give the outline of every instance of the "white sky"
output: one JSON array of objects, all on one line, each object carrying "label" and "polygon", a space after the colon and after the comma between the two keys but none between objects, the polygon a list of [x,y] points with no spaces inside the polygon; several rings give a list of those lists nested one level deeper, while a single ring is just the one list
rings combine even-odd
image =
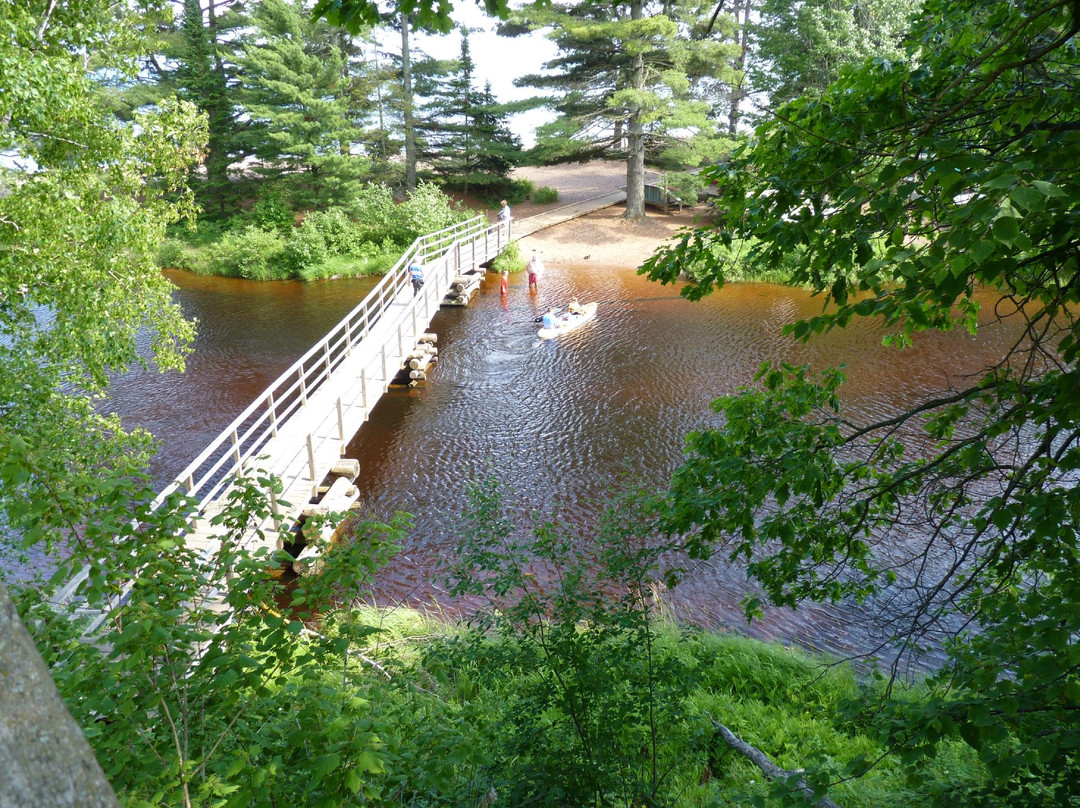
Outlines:
[{"label": "white sky", "polygon": [[[535,89],[514,87],[513,80],[521,75],[542,72],[542,65],[557,54],[556,46],[540,32],[512,38],[500,37],[494,33],[496,21],[486,15],[476,0],[455,0],[452,17],[456,23],[467,25],[471,29],[482,29],[469,34],[470,48],[476,67],[476,78],[479,89],[490,81],[492,91],[498,101],[505,102],[524,99],[537,94]],[[416,35],[415,42],[426,54],[438,59],[457,59],[460,54],[460,32],[456,30],[450,34],[442,36]],[[521,138],[525,149],[535,144],[535,127],[553,119],[553,113],[541,109],[510,116],[510,129]]]}]

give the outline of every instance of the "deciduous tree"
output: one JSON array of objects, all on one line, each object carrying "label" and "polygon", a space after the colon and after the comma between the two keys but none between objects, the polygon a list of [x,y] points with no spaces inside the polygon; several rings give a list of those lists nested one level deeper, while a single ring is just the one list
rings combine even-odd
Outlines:
[{"label": "deciduous tree", "polygon": [[[672,480],[665,507],[668,523],[695,556],[721,552],[744,563],[773,603],[852,599],[885,606],[898,650],[915,653],[926,642],[943,643],[951,661],[930,679],[938,695],[919,710],[887,698],[879,711],[881,731],[918,773],[918,760],[933,753],[937,740],[956,731],[980,752],[989,776],[980,793],[946,796],[950,804],[1064,805],[1078,800],[1077,741],[1080,736],[1080,525],[1077,303],[1080,266],[1080,7],[1071,0],[929,0],[913,29],[903,58],[849,65],[831,86],[783,105],[726,167],[713,169],[727,214],[717,226],[692,231],[646,267],[652,277],[672,283],[690,262],[705,270],[703,280],[683,290],[691,298],[707,293],[724,279],[724,267],[710,246],[735,236],[755,239],[748,260],[766,267],[793,253],[805,255],[794,281],[814,287],[825,301],[825,313],[787,327],[799,339],[867,316],[880,322],[899,351],[930,329],[982,329],[1001,319],[1017,322],[1021,337],[984,372],[881,419],[846,416],[839,409],[840,372],[815,377],[803,368],[770,368],[761,374],[759,387],[717,401],[727,425],[690,436],[688,459]],[[919,545],[912,558],[898,558],[893,547]],[[979,290],[993,295],[992,307],[979,306]]]}]

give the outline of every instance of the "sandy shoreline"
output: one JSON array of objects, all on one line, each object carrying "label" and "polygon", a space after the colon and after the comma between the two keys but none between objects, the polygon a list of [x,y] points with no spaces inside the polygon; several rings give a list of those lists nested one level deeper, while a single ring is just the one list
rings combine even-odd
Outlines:
[{"label": "sandy shoreline", "polygon": [[599,267],[639,267],[663,244],[673,239],[681,229],[694,225],[698,216],[707,210],[702,207],[669,213],[647,209],[647,218],[643,221],[631,223],[623,219],[624,205],[619,204],[537,232],[519,240],[523,255],[536,248],[545,263],[551,265],[585,265]]},{"label": "sandy shoreline", "polygon": [[[622,219],[626,206],[619,204],[538,232],[519,241],[524,254],[536,248],[547,265],[584,265],[600,267],[638,267],[653,254],[660,245],[672,239],[680,229],[694,225],[696,218],[707,213],[705,206],[667,213],[647,206],[647,220],[631,224]],[[512,172],[515,178],[528,179],[537,187],[551,187],[559,192],[558,202],[541,206],[529,203],[514,206],[514,217],[520,220],[537,213],[605,194],[625,187],[626,163],[621,161],[594,160],[587,163],[572,163],[538,167],[521,167]]]}]

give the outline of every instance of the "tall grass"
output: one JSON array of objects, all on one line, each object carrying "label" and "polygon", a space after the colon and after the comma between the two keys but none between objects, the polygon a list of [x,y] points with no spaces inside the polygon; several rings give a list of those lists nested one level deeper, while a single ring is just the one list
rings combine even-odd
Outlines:
[{"label": "tall grass", "polygon": [[[678,720],[661,726],[663,779],[660,804],[688,808],[703,806],[778,805],[777,790],[752,763],[722,743],[714,722],[722,723],[785,769],[823,768],[839,777],[845,763],[857,760],[881,760],[862,777],[830,785],[829,796],[847,808],[905,808],[937,798],[982,776],[975,752],[958,740],[946,742],[923,791],[908,786],[901,760],[889,755],[873,735],[844,717],[851,702],[872,697],[848,667],[786,647],[659,622],[651,660],[658,674],[654,687],[676,699]],[[390,756],[403,768],[387,771],[379,785],[400,784],[413,804],[443,804],[450,794],[463,801],[494,792],[500,801],[530,798],[541,804],[578,805],[583,792],[570,763],[576,752],[573,742],[551,747],[552,738],[571,738],[569,719],[556,700],[541,710],[533,695],[546,689],[551,678],[567,672],[551,669],[519,639],[399,608],[388,612],[364,606],[351,615],[379,629],[369,637],[366,651],[389,671],[373,679],[372,700],[380,699],[378,713],[393,726],[383,728]],[[618,665],[595,668],[596,677],[636,664],[614,635],[606,634],[588,646],[593,653],[619,654]],[[616,723],[605,734],[613,750],[626,749],[626,772],[641,764]],[[547,784],[545,792],[522,790],[524,783]],[[606,804],[633,806],[608,795]],[[916,704],[923,694],[915,687],[909,695]]]}]

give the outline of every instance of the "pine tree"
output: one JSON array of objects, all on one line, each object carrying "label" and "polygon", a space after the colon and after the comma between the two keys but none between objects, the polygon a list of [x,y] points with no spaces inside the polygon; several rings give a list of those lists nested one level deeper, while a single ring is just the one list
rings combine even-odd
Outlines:
[{"label": "pine tree", "polygon": [[448,65],[429,64],[421,86],[430,99],[423,109],[418,128],[422,138],[420,157],[431,173],[442,185],[466,191],[477,191],[504,183],[521,152],[520,141],[510,132],[506,119],[505,108],[497,103],[488,84],[483,91],[475,88],[475,72],[467,32],[463,31],[461,37],[461,55],[457,61]]},{"label": "pine tree", "polygon": [[125,74],[118,71],[98,71],[94,74],[98,98],[121,120],[131,121],[137,113],[174,96],[190,101],[207,117],[209,136],[204,159],[204,170],[192,173],[189,183],[204,214],[213,217],[228,215],[236,192],[228,167],[252,154],[252,140],[256,135],[253,125],[246,119],[233,91],[237,82],[235,52],[244,38],[248,22],[238,2],[224,9],[219,0],[183,0],[178,16],[158,15],[152,10],[146,11],[143,25],[154,32],[153,50],[139,55],[140,69],[136,74]]},{"label": "pine tree", "polygon": [[233,193],[228,167],[237,158],[243,156],[237,141],[238,111],[229,99],[228,78],[216,38],[217,16],[214,1],[209,2],[205,18],[200,0],[184,0],[181,28],[180,58],[175,78],[182,96],[196,104],[207,115],[209,136],[206,150],[204,179],[193,178],[197,197],[205,210],[212,215],[224,215]]},{"label": "pine tree", "polygon": [[548,76],[526,76],[518,83],[556,91],[553,107],[561,114],[559,120],[540,131],[539,154],[558,159],[577,159],[600,155],[625,156],[627,163],[627,218],[634,219],[644,216],[644,167],[647,156],[695,163],[714,155],[717,149],[711,93],[719,84],[730,84],[736,77],[730,63],[738,48],[714,36],[707,36],[705,7],[697,0],[618,0],[610,5],[588,2],[533,4],[520,17],[531,29],[553,27],[552,37],[561,50],[558,57],[547,64]]},{"label": "pine tree", "polygon": [[264,127],[267,135],[255,148],[261,163],[257,171],[265,177],[285,184],[293,195],[294,203],[301,207],[343,203],[353,195],[368,172],[368,160],[352,153],[354,144],[360,143],[364,133],[351,116],[345,58],[335,41],[333,32],[324,24],[311,23],[302,1],[266,0],[257,7],[252,19],[259,33],[246,44],[242,58],[245,108],[252,119]]}]

